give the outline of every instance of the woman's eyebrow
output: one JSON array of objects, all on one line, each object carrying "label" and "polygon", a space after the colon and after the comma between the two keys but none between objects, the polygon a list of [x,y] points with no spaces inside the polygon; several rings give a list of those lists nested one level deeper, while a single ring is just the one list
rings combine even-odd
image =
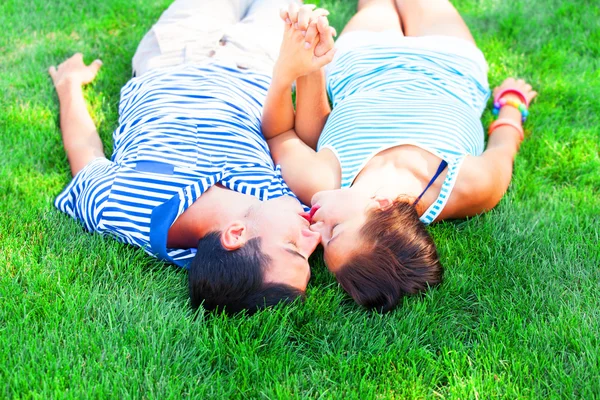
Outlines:
[{"label": "woman's eyebrow", "polygon": [[339,237],[339,234],[336,235],[330,239],[327,243],[327,246],[329,246],[335,239]]}]

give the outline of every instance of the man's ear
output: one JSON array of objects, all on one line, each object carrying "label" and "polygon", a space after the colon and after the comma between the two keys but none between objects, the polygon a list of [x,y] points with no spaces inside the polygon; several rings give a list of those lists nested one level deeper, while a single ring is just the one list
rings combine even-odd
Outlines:
[{"label": "man's ear", "polygon": [[236,250],[244,246],[248,240],[248,230],[246,226],[243,222],[239,221],[235,221],[226,227],[222,232],[220,237],[222,246],[227,250],[232,251]]},{"label": "man's ear", "polygon": [[374,196],[371,200],[370,208],[374,209],[385,210],[389,208],[393,205],[393,201],[390,199],[386,197],[377,195],[378,196]]}]

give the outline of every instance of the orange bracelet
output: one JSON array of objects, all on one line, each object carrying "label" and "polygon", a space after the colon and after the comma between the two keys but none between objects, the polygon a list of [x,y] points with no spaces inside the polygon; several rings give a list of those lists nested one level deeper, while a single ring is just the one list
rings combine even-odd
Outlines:
[{"label": "orange bracelet", "polygon": [[502,126],[510,126],[514,128],[519,132],[521,140],[522,142],[524,139],[524,132],[522,126],[516,122],[512,120],[504,118],[502,118],[493,122],[490,126],[488,131],[488,135],[492,135],[493,131]]}]

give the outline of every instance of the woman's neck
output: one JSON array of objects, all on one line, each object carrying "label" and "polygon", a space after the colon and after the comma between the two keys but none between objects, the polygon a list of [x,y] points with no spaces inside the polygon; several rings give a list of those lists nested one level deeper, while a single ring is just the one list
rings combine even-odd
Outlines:
[{"label": "woman's neck", "polygon": [[374,159],[362,170],[353,183],[352,188],[356,190],[372,196],[380,196],[395,200],[400,197],[405,197],[410,200],[416,199],[422,193],[422,184],[418,178],[408,169],[396,166],[393,162],[388,162],[384,160],[380,162]]}]

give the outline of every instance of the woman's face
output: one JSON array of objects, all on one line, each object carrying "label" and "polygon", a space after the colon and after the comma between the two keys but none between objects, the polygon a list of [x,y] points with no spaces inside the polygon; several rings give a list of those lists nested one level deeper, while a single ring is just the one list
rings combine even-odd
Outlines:
[{"label": "woman's face", "polygon": [[334,274],[360,246],[359,232],[366,221],[368,211],[378,206],[377,202],[367,197],[360,196],[350,189],[336,189],[338,190],[323,191],[314,195],[311,201],[312,206],[311,213],[312,219],[310,229],[321,234],[321,243],[324,249],[324,256],[327,267]]}]

